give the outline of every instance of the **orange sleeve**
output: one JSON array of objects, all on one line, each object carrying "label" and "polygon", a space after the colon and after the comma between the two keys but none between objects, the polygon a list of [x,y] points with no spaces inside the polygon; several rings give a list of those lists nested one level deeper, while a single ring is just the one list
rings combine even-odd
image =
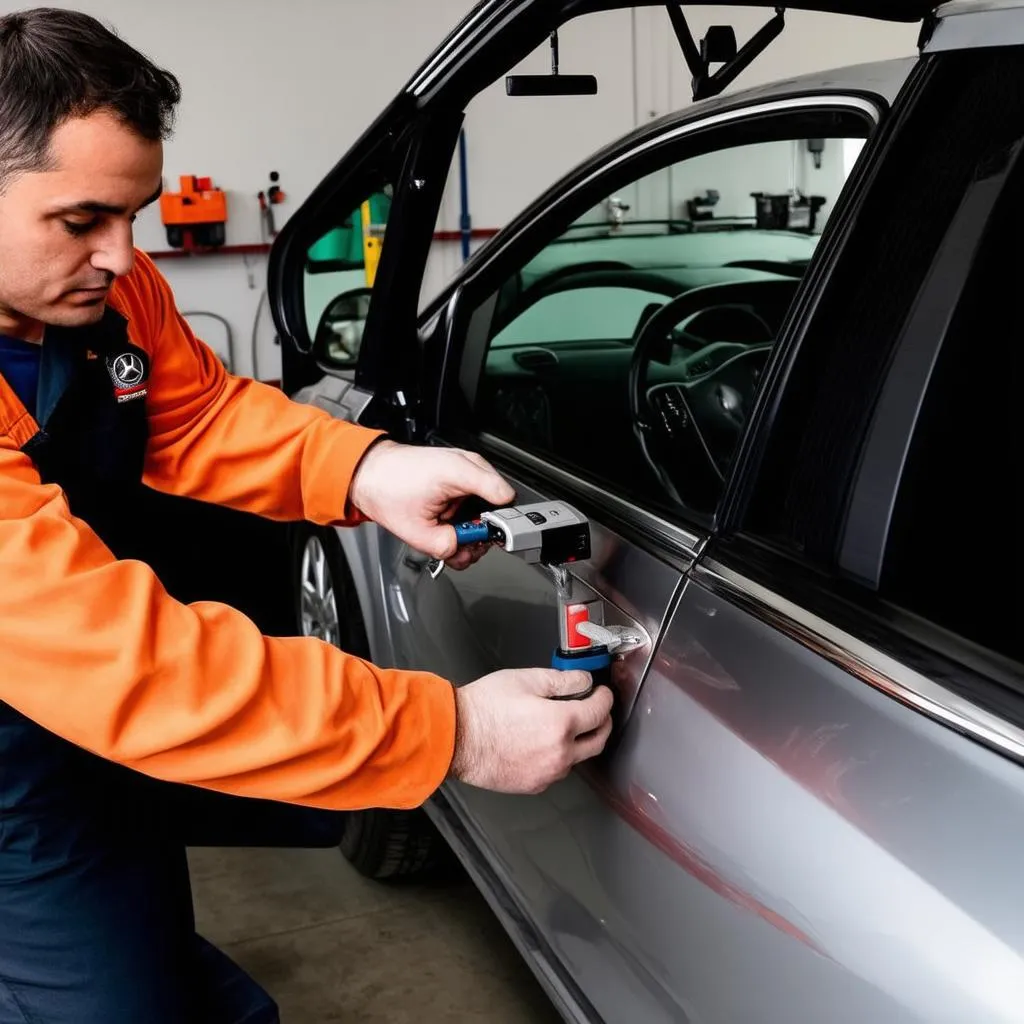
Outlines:
[{"label": "orange sleeve", "polygon": [[361,522],[363,517],[348,507],[348,490],[358,462],[381,433],[338,420],[322,409],[293,402],[277,388],[228,374],[215,354],[197,338],[177,310],[169,285],[144,253],[138,252],[133,273],[118,285],[115,302],[128,318],[134,342],[149,352],[152,366],[146,403],[151,436],[147,452],[145,482],[157,490],[226,506],[281,521],[307,520],[321,525]]},{"label": "orange sleeve", "polygon": [[[444,781],[453,753],[455,729],[454,691],[448,682],[429,674],[378,669],[315,639],[267,639],[244,615],[217,603],[180,604],[168,595],[147,565],[116,559],[84,522],[73,517],[60,488],[42,483],[30,459],[17,448],[31,431],[24,416],[0,425],[0,698],[45,728],[101,756],[157,778],[202,786],[223,792],[334,809],[418,806]],[[248,497],[257,492],[254,478]]]}]

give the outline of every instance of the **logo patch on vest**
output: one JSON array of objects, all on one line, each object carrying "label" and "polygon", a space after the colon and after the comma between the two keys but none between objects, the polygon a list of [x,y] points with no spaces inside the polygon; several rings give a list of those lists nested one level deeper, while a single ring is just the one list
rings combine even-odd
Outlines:
[{"label": "logo patch on vest", "polygon": [[105,362],[114,387],[114,393],[119,403],[126,402],[145,397],[147,393],[147,384],[149,372],[148,360],[145,354],[139,351],[128,351],[120,354],[107,356]]}]

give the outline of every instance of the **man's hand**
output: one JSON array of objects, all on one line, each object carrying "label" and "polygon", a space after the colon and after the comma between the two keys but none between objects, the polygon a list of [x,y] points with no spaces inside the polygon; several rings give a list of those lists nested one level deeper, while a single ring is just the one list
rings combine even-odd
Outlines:
[{"label": "man's hand", "polygon": [[506,793],[537,794],[567,775],[575,764],[600,754],[611,732],[612,693],[602,686],[585,699],[561,701],[550,698],[585,693],[592,685],[590,674],[578,671],[563,672],[552,669],[502,670],[456,690],[457,724],[455,752],[450,772],[451,777],[478,787]]},{"label": "man's hand", "polygon": [[475,453],[452,449],[407,446],[383,440],[372,447],[360,463],[350,488],[349,500],[361,512],[418,551],[447,562],[451,568],[464,568],[481,557],[487,546],[478,545],[458,551],[454,528],[447,524],[464,498],[475,495],[496,506],[508,505],[514,500],[515,491],[484,459]]}]

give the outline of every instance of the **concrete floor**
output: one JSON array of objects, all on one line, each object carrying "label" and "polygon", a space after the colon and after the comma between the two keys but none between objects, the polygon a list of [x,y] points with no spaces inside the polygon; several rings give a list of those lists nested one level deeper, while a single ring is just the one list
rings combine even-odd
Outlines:
[{"label": "concrete floor", "polygon": [[284,1024],[437,1024],[480,1021],[490,1024],[555,1024],[559,1019],[475,888],[462,877],[427,885],[384,885],[361,878],[335,850],[199,849],[190,852],[198,931],[232,957],[278,1000]]}]

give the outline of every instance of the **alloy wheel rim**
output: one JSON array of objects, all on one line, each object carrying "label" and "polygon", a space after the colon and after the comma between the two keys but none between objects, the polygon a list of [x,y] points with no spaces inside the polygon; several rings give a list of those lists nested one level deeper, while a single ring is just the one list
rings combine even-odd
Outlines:
[{"label": "alloy wheel rim", "polygon": [[307,541],[303,552],[300,571],[300,621],[303,635],[317,638],[340,647],[340,626],[334,591],[334,584],[324,545],[319,537],[313,535]]}]

